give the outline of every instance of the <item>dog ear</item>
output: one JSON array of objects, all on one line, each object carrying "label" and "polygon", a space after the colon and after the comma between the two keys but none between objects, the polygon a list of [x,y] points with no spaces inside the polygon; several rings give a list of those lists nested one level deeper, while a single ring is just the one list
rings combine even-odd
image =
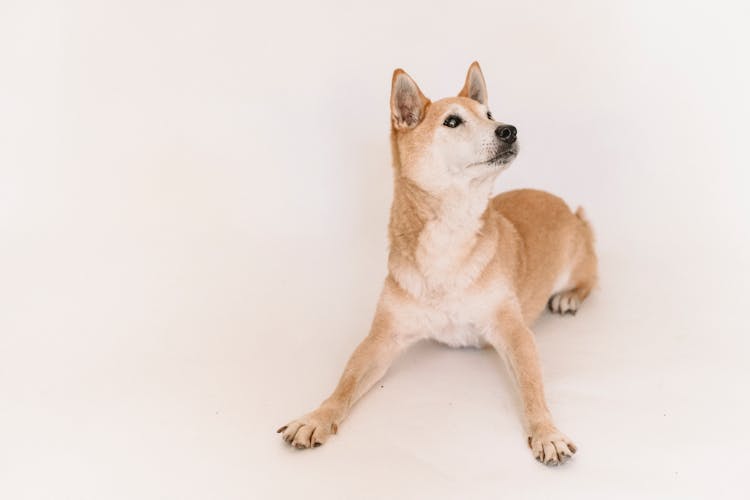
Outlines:
[{"label": "dog ear", "polygon": [[396,69],[393,74],[392,81],[392,89],[390,102],[391,110],[392,124],[395,129],[405,129],[412,128],[419,124],[424,117],[424,113],[426,106],[431,102],[423,94],[415,82],[406,72],[401,69]]},{"label": "dog ear", "polygon": [[474,61],[471,65],[467,74],[464,86],[457,96],[471,98],[472,99],[484,105],[487,105],[487,92],[485,80],[478,62]]}]

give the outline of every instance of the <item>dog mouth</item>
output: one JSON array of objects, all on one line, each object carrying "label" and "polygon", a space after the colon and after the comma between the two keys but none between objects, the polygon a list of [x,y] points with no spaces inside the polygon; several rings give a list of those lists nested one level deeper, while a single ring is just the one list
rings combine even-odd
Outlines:
[{"label": "dog mouth", "polygon": [[486,160],[477,162],[467,165],[467,168],[486,167],[499,167],[506,166],[514,160],[518,154],[519,150],[517,143],[511,145],[496,151],[493,156]]},{"label": "dog mouth", "polygon": [[510,163],[517,155],[519,151],[515,148],[511,148],[506,150],[498,152],[496,155],[489,160],[484,163],[490,166],[500,165],[504,165]]}]

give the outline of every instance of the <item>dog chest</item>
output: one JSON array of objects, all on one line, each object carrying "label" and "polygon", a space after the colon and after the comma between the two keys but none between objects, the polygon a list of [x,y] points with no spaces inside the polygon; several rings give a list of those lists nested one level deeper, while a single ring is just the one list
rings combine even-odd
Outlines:
[{"label": "dog chest", "polygon": [[508,296],[504,287],[498,287],[492,290],[485,290],[481,293],[473,293],[469,292],[425,300],[403,302],[398,300],[390,304],[396,320],[395,329],[403,336],[415,339],[431,339],[455,347],[480,347],[487,344],[487,336],[492,329],[499,309]]}]

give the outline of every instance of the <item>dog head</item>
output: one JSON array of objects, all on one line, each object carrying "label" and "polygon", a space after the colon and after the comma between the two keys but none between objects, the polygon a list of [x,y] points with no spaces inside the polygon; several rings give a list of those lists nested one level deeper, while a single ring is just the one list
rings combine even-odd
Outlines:
[{"label": "dog head", "polygon": [[518,154],[517,130],[514,126],[496,121],[488,109],[486,84],[478,63],[474,62],[469,68],[464,85],[457,97],[446,98],[433,102],[426,98],[412,78],[400,68],[393,73],[391,100],[392,143],[394,151],[394,162],[399,174],[408,178],[425,190],[435,191],[487,180],[492,181]]}]

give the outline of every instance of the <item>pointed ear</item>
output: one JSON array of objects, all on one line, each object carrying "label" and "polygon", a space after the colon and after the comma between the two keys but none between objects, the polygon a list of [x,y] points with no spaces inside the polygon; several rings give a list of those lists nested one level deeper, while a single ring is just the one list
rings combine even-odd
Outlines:
[{"label": "pointed ear", "polygon": [[461,97],[466,97],[474,100],[484,105],[487,105],[487,95],[486,84],[479,64],[476,61],[471,64],[467,74],[464,86],[458,95]]},{"label": "pointed ear", "polygon": [[424,117],[424,113],[426,106],[431,102],[423,94],[412,78],[405,72],[401,69],[396,69],[393,74],[392,83],[392,90],[390,102],[392,122],[394,129],[403,129],[412,128],[419,124]]}]

